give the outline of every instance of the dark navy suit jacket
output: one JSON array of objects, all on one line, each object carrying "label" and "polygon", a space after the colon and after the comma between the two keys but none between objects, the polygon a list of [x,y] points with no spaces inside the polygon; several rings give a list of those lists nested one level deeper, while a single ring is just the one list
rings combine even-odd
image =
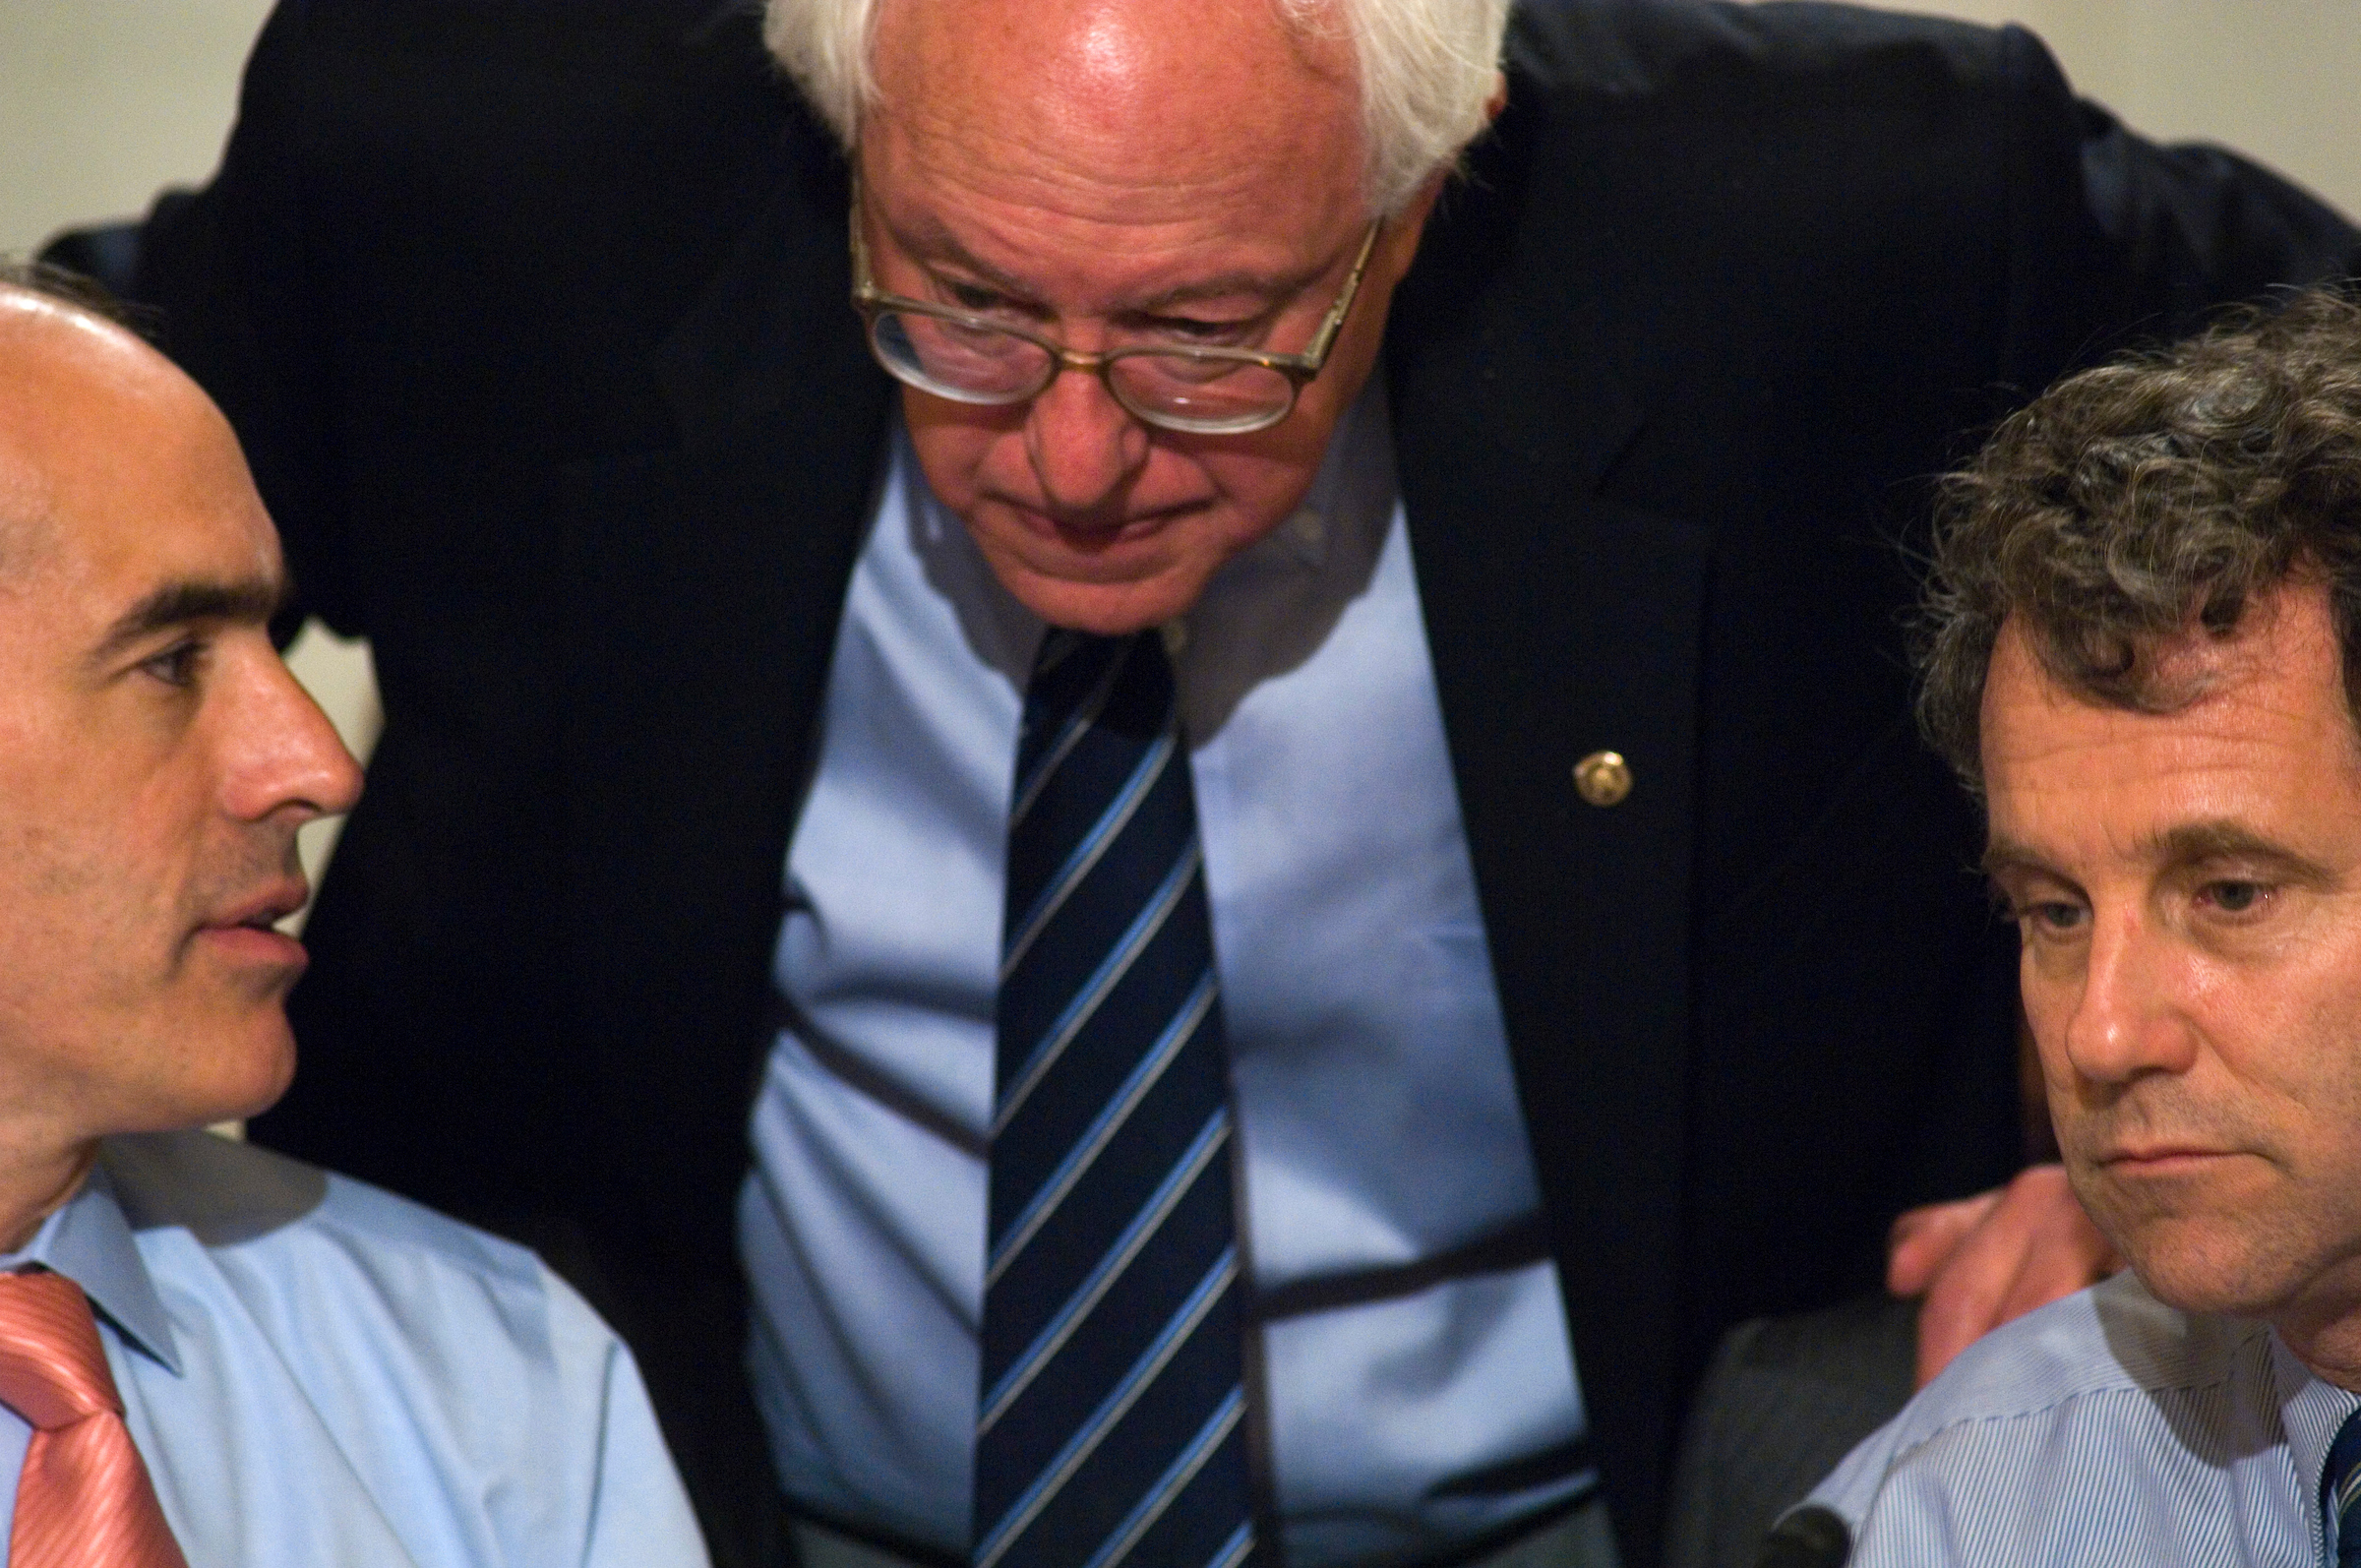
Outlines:
[{"label": "dark navy suit jacket", "polygon": [[[1547,1205],[1547,1234],[1496,1242],[1557,1255],[1597,1448],[1629,1563],[1654,1560],[1677,1411],[1724,1327],[1875,1288],[1884,1227],[1902,1207],[1992,1184],[2020,1161],[2011,938],[1986,914],[1974,814],[1911,731],[1902,625],[1927,478],[1968,451],[1968,431],[2126,335],[2182,330],[2210,302],[2347,269],[2355,236],[2310,199],[2221,152],[2152,148],[2078,103],[2030,36],[1827,7],[1546,0],[1518,17],[1507,108],[1444,202],[1394,306],[1385,356],[1411,539],[1507,1027]],[[890,397],[847,306],[843,165],[760,52],[753,15],[709,0],[285,0],[261,41],[221,176],[150,233],[143,291],[163,307],[165,339],[237,422],[310,611],[373,640],[389,724],[309,933],[316,967],[295,995],[302,1075],[259,1136],[538,1241],[633,1337],[724,1562],[757,1559],[772,1499],[744,1397],[731,1231],[791,832],[842,596],[878,471]],[[1570,769],[1603,748],[1628,757],[1637,787],[1614,808],[1585,805]]]}]

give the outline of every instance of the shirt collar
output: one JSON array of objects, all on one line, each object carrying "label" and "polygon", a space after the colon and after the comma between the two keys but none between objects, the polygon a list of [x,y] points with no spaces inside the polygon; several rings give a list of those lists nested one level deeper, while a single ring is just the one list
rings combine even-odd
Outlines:
[{"label": "shirt collar", "polygon": [[34,1263],[73,1280],[126,1342],[179,1376],[182,1370],[171,1326],[124,1214],[102,1156],[75,1196],[46,1219],[30,1244],[17,1253],[0,1255],[0,1270],[13,1271]]},{"label": "shirt collar", "polygon": [[2302,1483],[2304,1507],[2315,1538],[2321,1533],[2320,1490],[2329,1449],[2344,1419],[2361,1407],[2361,1396],[2317,1378],[2272,1331],[2269,1336],[2283,1425],[2295,1474]]},{"label": "shirt collar", "polygon": [[[1332,550],[1356,548],[1372,559],[1392,516],[1396,497],[1389,411],[1383,377],[1371,376],[1354,404],[1338,421],[1319,468],[1299,507],[1276,530],[1241,554],[1232,569],[1245,563],[1245,571],[1283,561],[1313,572],[1325,565]],[[1211,591],[1221,590],[1221,576],[1217,576]]]}]

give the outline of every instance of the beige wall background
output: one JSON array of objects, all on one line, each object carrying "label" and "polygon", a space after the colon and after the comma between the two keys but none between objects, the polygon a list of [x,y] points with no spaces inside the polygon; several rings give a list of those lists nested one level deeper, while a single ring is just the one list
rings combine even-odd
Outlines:
[{"label": "beige wall background", "polygon": [[[270,0],[0,0],[0,253],[29,253],[62,226],[139,212],[161,185],[202,181],[213,165],[233,115],[238,74]],[[2355,213],[2361,205],[2361,0],[1903,0],[1899,8],[2027,25],[2048,40],[2080,90],[2108,103],[2132,125],[2159,138],[2215,140],[2251,152]],[[291,663],[364,756],[378,730],[378,707],[365,645],[339,643],[314,627],[289,654]],[[333,823],[309,832],[307,855],[318,864],[333,842]]]},{"label": "beige wall background", "polygon": [[2021,22],[2046,40],[2081,92],[2107,104],[2137,129],[2167,140],[2197,139],[2219,142],[2256,156],[2353,213],[2361,209],[2361,0],[1950,0],[1940,5],[1905,0],[1890,8],[1955,16],[1991,24]]}]

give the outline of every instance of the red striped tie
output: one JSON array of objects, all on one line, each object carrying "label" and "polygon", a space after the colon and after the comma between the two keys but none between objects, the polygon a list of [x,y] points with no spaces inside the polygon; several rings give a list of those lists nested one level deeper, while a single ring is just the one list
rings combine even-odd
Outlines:
[{"label": "red striped tie", "polygon": [[34,1426],[19,1485],[8,1568],[187,1568],[122,1417],[122,1408],[86,1296],[74,1282],[52,1272],[0,1275],[0,1400]]}]

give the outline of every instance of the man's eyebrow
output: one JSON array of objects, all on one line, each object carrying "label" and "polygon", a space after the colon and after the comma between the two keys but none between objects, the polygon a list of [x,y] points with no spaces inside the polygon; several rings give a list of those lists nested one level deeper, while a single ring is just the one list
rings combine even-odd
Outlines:
[{"label": "man's eyebrow", "polygon": [[892,236],[910,259],[929,269],[945,261],[973,274],[980,280],[999,292],[1020,300],[1027,298],[1026,285],[984,261],[966,249],[953,234],[938,223],[928,222],[916,234]]},{"label": "man's eyebrow", "polygon": [[[2327,886],[2336,879],[2327,867],[2233,820],[2221,819],[2181,824],[2142,840],[2137,848],[2143,857],[2164,866],[2193,866],[2215,860],[2234,859],[2265,863],[2281,878],[2310,885]],[[1989,842],[1981,860],[1981,869],[1989,877],[2015,871],[2074,880],[2033,848],[2000,836]]]},{"label": "man's eyebrow", "polygon": [[1129,309],[1135,314],[1152,315],[1171,307],[1205,299],[1243,295],[1261,298],[1275,303],[1295,297],[1312,284],[1328,269],[1326,264],[1296,276],[1238,271],[1177,286],[1134,303]]},{"label": "man's eyebrow", "polygon": [[2179,825],[2149,840],[2146,847],[2165,864],[2188,866],[2220,859],[2238,859],[2268,863],[2276,874],[2287,879],[2314,886],[2328,886],[2336,879],[2331,870],[2287,846],[2268,838],[2233,820],[2211,820]]},{"label": "man's eyebrow", "polygon": [[184,579],[163,583],[125,612],[108,629],[91,655],[91,663],[103,663],[139,639],[167,629],[208,621],[256,625],[268,623],[287,601],[287,585],[281,580],[256,577],[232,580]]},{"label": "man's eyebrow", "polygon": [[1995,877],[2006,871],[2025,871],[2066,879],[2052,863],[2029,847],[2005,837],[1994,837],[1988,842],[1978,867],[1986,876]]},{"label": "man's eyebrow", "polygon": [[[1243,271],[1235,271],[1181,284],[1124,306],[1123,315],[1152,316],[1173,306],[1204,299],[1245,294],[1277,302],[1301,293],[1330,268],[1324,263],[1298,275],[1281,275]],[[925,268],[947,263],[974,274],[978,280],[1017,302],[1030,303],[1034,299],[1028,285],[976,257],[945,228],[930,222],[913,234],[895,237],[907,255]]]}]

